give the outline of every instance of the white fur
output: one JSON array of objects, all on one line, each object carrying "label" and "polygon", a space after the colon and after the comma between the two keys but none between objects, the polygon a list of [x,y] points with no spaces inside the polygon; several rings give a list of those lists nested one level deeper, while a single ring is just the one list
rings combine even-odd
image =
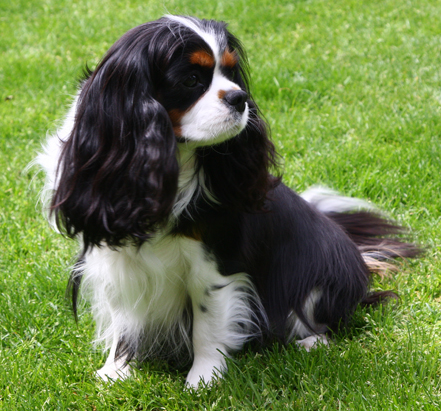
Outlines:
[{"label": "white fur", "polygon": [[315,334],[310,336],[309,336],[301,340],[297,340],[296,343],[299,346],[303,348],[308,352],[312,349],[317,347],[319,344],[328,345],[329,345],[329,342],[325,334]]},{"label": "white fur", "polygon": [[323,334],[328,330],[327,326],[323,324],[319,324],[315,323],[314,318],[314,310],[317,303],[320,300],[322,293],[321,291],[314,289],[310,294],[306,300],[303,307],[303,312],[311,328],[307,327],[297,316],[294,312],[290,313],[287,320],[288,322],[288,329],[290,332],[287,340],[290,341],[298,337],[303,338],[313,335]]},{"label": "white fur", "polygon": [[175,202],[173,206],[172,213],[173,217],[176,218],[186,209],[191,199],[198,195],[203,195],[205,199],[214,204],[219,203],[206,186],[205,183],[204,172],[202,168],[197,173],[195,172],[196,162],[195,150],[193,145],[186,142],[186,143],[178,143],[178,159],[180,171],[178,182],[178,191]]},{"label": "white fur", "polygon": [[184,211],[193,197],[201,191],[201,184],[204,180],[202,168],[197,175],[195,172],[195,150],[182,143],[178,145],[178,160],[180,169],[178,183],[178,191],[172,211],[172,215],[176,218]]},{"label": "white fur", "polygon": [[[225,357],[229,351],[236,351],[253,335],[253,331],[257,326],[251,306],[259,303],[253,287],[246,274],[239,273],[225,278],[218,271],[216,265],[206,254],[201,243],[192,239],[165,235],[155,237],[152,241],[143,244],[139,250],[134,245],[115,250],[105,247],[92,249],[86,256],[81,268],[84,272],[82,292],[90,302],[97,327],[97,341],[103,341],[111,351],[104,367],[97,372],[101,376],[107,375],[112,379],[125,377],[130,371],[122,359],[115,362],[115,350],[120,337],[135,345],[140,340],[147,355],[155,355],[163,346],[172,344],[178,352],[183,348],[194,354],[194,362],[187,378],[187,384],[196,387],[201,379],[208,383],[226,368]],[[191,301],[193,316],[192,340],[190,340],[190,328],[183,320],[188,299]]]},{"label": "white fur", "polygon": [[41,198],[45,210],[44,211],[53,229],[58,231],[53,217],[49,219],[48,207],[54,190],[57,186],[57,170],[63,144],[68,138],[74,126],[76,109],[78,101],[78,96],[76,96],[67,114],[61,127],[54,135],[50,136],[43,147],[43,151],[39,153],[35,161],[44,171],[46,176],[45,185],[42,191]]},{"label": "white fur", "polygon": [[329,343],[325,334],[328,330],[327,324],[317,324],[314,319],[314,310],[323,293],[315,288],[311,293],[306,300],[303,309],[307,320],[311,328],[307,327],[292,311],[288,317],[290,333],[287,341],[291,341],[298,337],[302,338],[295,340],[295,343],[309,352],[311,349],[316,348],[319,344],[328,345]]},{"label": "white fur", "polygon": [[336,192],[328,188],[318,186],[316,187],[311,187],[301,194],[301,197],[316,207],[320,211],[324,213],[337,212],[348,212],[358,210],[371,210],[376,208],[373,205],[361,199],[343,196]]},{"label": "white fur", "polygon": [[96,376],[107,382],[109,381],[113,381],[118,379],[123,380],[131,375],[131,369],[130,365],[126,361],[126,357],[123,356],[115,360],[115,355],[117,347],[118,341],[117,335],[115,337],[109,355],[103,367],[96,372]]},{"label": "white fur", "polygon": [[[182,16],[171,15],[163,16],[171,21],[176,22],[188,28],[193,31],[197,34],[209,45],[213,52],[216,57],[220,53],[219,46],[219,42],[216,38],[215,33],[211,31],[207,31],[201,28],[197,21],[190,17]],[[173,32],[175,30],[170,30]]]}]

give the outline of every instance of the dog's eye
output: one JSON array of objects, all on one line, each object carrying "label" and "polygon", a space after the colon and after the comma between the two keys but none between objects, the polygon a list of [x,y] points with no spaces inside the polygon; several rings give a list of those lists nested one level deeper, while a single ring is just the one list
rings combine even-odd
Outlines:
[{"label": "dog's eye", "polygon": [[196,87],[199,83],[199,80],[197,76],[196,75],[192,75],[188,77],[181,83],[186,87],[191,88],[192,88]]}]

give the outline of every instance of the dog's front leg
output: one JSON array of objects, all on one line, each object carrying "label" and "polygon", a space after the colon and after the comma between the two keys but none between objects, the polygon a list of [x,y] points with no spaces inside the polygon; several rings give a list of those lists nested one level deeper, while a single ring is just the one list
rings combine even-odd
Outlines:
[{"label": "dog's front leg", "polygon": [[205,262],[193,273],[188,285],[189,294],[192,301],[193,315],[193,345],[194,361],[186,380],[187,386],[198,388],[199,382],[210,383],[216,377],[221,376],[222,372],[226,371],[226,356],[233,351],[239,350],[256,329],[255,317],[250,303],[255,295],[253,287],[246,274],[237,274],[225,277],[218,273],[214,263]]},{"label": "dog's front leg", "polygon": [[103,367],[96,371],[97,376],[106,381],[119,379],[123,380],[129,376],[130,376],[130,366],[126,362],[126,356],[116,357],[116,353],[119,341],[119,333],[115,332],[114,335],[112,345],[110,350],[109,355]]},{"label": "dog's front leg", "polygon": [[210,305],[205,301],[198,299],[193,302],[193,327],[192,338],[194,358],[192,367],[186,379],[186,385],[197,389],[199,382],[210,383],[214,377],[219,377],[226,368],[225,355],[227,355],[227,348],[224,342],[225,338],[225,331],[228,327],[225,316],[220,306],[220,301],[210,301]]}]

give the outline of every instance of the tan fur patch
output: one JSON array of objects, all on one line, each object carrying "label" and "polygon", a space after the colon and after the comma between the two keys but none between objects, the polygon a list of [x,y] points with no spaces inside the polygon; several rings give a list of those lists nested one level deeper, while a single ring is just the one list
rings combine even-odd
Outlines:
[{"label": "tan fur patch", "polygon": [[178,109],[173,109],[168,112],[168,114],[172,123],[174,134],[178,137],[182,136],[181,135],[181,120],[185,113],[186,112]]},{"label": "tan fur patch", "polygon": [[173,109],[167,112],[173,125],[180,124],[180,121],[185,113],[184,111],[177,109]]},{"label": "tan fur patch", "polygon": [[192,64],[196,64],[201,66],[204,67],[210,68],[214,67],[215,63],[214,58],[210,54],[203,50],[201,50],[194,52],[190,57],[190,61]]},{"label": "tan fur patch", "polygon": [[181,137],[182,135],[182,131],[180,126],[173,126],[173,130],[176,137]]},{"label": "tan fur patch", "polygon": [[226,67],[232,68],[236,65],[238,61],[238,57],[236,52],[233,50],[232,52],[231,50],[227,48],[224,52],[221,59],[221,65],[225,66]]}]

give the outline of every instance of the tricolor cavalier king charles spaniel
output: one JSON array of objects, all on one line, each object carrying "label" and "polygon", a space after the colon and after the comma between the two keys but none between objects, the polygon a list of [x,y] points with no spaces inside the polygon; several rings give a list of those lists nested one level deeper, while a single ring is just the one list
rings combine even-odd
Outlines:
[{"label": "tricolor cavalier king charles spaniel", "polygon": [[225,23],[180,16],[167,16],[132,29],[116,41],[94,71],[88,71],[63,126],[50,138],[37,160],[45,171],[50,221],[68,236],[78,238],[82,250],[71,274],[70,285],[75,316],[80,285],[91,306],[97,329],[97,337],[111,353],[98,375],[107,380],[129,376],[133,362],[155,357],[193,360],[186,383],[196,388],[201,380],[207,383],[226,370],[226,356],[241,349],[248,340],[295,342],[308,349],[318,342],[327,343],[326,334],[345,324],[360,303],[374,303],[386,294],[369,292],[370,273],[388,267],[391,258],[416,256],[418,248],[391,237],[401,229],[365,207],[366,203],[314,188],[300,196],[284,185],[277,175],[278,158],[267,127],[250,95],[245,54],[239,42],[227,29]]}]

